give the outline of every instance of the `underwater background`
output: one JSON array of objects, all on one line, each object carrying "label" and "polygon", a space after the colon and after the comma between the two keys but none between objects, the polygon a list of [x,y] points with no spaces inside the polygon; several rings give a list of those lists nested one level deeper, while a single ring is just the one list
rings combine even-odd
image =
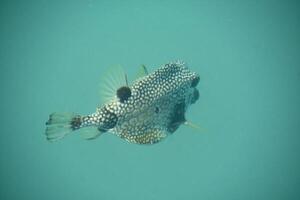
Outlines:
[{"label": "underwater background", "polygon": [[[300,3],[296,1],[195,1],[178,1],[164,0],[142,1],[97,1],[89,0],[67,1],[1,1],[0,6],[1,31],[0,36],[1,129],[0,152],[0,200],[23,199],[66,200],[95,199],[99,200],[138,199],[150,200],[203,199],[217,200],[234,199],[299,199],[300,191],[300,119],[299,112],[300,94]],[[199,84],[200,100],[191,106],[186,116],[188,120],[202,127],[200,131],[182,125],[174,134],[159,144],[147,146],[131,144],[111,134],[105,134],[95,140],[85,141],[77,134],[72,134],[60,141],[53,143],[48,142],[45,137],[45,125],[50,113],[57,111],[71,111],[83,114],[93,113],[99,103],[99,89],[100,77],[107,68],[120,64],[127,70],[129,77],[133,76],[141,64],[147,65],[149,71],[153,71],[163,64],[178,59],[184,60],[192,70],[200,74],[201,79]]]}]

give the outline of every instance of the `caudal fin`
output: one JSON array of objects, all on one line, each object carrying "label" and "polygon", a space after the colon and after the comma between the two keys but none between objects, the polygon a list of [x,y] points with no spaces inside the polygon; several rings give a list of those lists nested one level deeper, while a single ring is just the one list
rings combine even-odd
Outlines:
[{"label": "caudal fin", "polygon": [[54,113],[49,116],[49,120],[46,123],[46,130],[45,135],[46,133],[47,140],[52,142],[61,139],[69,133],[76,129],[80,128],[81,122],[81,118],[79,115],[72,113]]}]

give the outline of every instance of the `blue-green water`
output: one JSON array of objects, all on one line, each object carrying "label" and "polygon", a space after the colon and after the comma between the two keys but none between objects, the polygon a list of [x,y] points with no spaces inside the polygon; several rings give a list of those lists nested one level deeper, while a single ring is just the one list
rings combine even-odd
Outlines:
[{"label": "blue-green water", "polygon": [[[300,86],[300,4],[294,1],[103,1],[1,1],[0,12],[1,27],[0,38],[1,93],[0,188],[0,200],[22,199],[67,200],[95,199],[99,200],[138,199],[152,200],[183,199],[264,199],[298,199],[300,194],[299,118]],[[82,140],[79,135],[73,134],[56,143],[46,142],[44,134],[45,122],[53,111],[72,111],[84,114],[93,113],[99,102],[98,90],[99,78],[106,68],[121,63],[132,75],[140,64],[145,64],[152,72],[157,66],[175,59],[181,59],[187,62],[191,69],[198,72],[201,77],[199,88],[201,95],[200,100],[187,112],[187,118],[204,128],[200,133],[188,127],[182,127],[170,137],[157,145],[145,146],[130,144],[110,134],[106,134],[93,141]]]}]

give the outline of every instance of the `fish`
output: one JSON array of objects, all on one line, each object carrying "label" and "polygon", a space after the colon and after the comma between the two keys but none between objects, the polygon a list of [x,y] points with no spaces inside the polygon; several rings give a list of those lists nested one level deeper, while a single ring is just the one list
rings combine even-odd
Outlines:
[{"label": "fish", "polygon": [[[150,74],[144,64],[140,69],[141,72],[138,78],[131,83],[128,82],[126,73],[121,73],[122,80],[120,86],[111,90],[111,94],[102,105],[98,107],[94,113],[87,115],[81,115],[70,112],[56,112],[51,114],[46,124],[46,129],[45,133],[47,140],[51,142],[60,140],[70,133],[78,130],[82,130],[81,136],[85,139],[94,139],[105,133],[111,133],[131,143],[140,144],[156,144],[174,133],[182,124],[189,124],[185,117],[188,108],[198,100],[200,95],[197,86],[200,80],[200,76],[196,72],[192,72],[183,61],[178,60],[164,64]],[[106,85],[114,81],[116,82],[117,77],[112,77],[106,84],[102,84],[102,91],[105,91]]]}]

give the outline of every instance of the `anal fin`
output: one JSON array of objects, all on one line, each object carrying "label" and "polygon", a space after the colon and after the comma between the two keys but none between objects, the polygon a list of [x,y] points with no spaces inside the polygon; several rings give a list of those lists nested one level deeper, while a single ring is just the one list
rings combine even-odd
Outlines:
[{"label": "anal fin", "polygon": [[98,137],[102,134],[105,133],[97,128],[99,127],[92,126],[90,127],[86,127],[81,129],[83,130],[80,130],[80,134],[83,139],[90,140],[96,139]]}]

